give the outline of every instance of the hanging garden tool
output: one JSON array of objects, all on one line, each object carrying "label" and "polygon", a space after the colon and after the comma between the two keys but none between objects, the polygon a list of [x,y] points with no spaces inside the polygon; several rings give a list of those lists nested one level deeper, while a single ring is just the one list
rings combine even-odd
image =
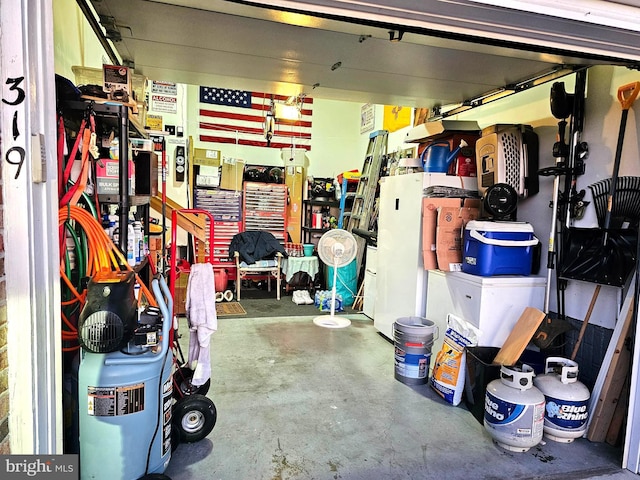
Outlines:
[{"label": "hanging garden tool", "polygon": [[[541,348],[547,348],[556,337],[571,329],[571,325],[564,320],[564,291],[566,282],[556,277],[558,318],[551,318],[549,306],[553,272],[560,257],[557,247],[562,243],[557,240],[562,235],[571,219],[573,198],[576,197],[575,191],[576,177],[584,172],[584,162],[586,146],[578,147],[583,144],[580,139],[584,123],[584,101],[586,86],[586,70],[581,70],[576,73],[575,90],[574,94],[567,93],[562,82],[553,83],[550,95],[550,106],[553,116],[559,120],[557,140],[553,147],[553,155],[556,160],[555,166],[539,170],[540,176],[554,176],[554,180],[551,207],[552,211],[552,218],[548,244],[547,261],[547,277],[544,304],[545,318],[534,336],[534,343]],[[567,144],[565,138],[568,117],[572,120],[569,129],[570,144]],[[561,177],[564,177],[564,191],[561,191]]]},{"label": "hanging garden tool", "polygon": [[[620,184],[618,176],[628,113],[640,91],[640,82],[635,82],[619,87],[617,96],[622,108],[622,114],[615,156],[612,176],[607,197],[607,206],[600,229],[584,228],[570,228],[566,237],[562,264],[560,268],[560,275],[564,278],[575,279],[607,285],[620,286],[625,285],[635,265],[636,255],[637,231],[633,228],[612,228],[613,209],[617,201],[617,188]],[[640,207],[635,214],[635,223],[640,217]]]},{"label": "hanging garden tool", "polygon": [[566,142],[565,138],[567,119],[573,112],[574,96],[566,93],[563,82],[555,82],[552,87],[550,95],[550,103],[552,114],[559,120],[557,140],[553,146],[553,155],[556,160],[555,166],[539,170],[540,176],[554,176],[551,207],[552,211],[552,217],[548,243],[547,262],[547,278],[544,305],[545,314],[549,312],[549,305],[552,274],[554,269],[557,255],[556,240],[559,220],[558,215],[560,208],[560,180],[562,176],[567,176],[571,174],[571,169],[569,165],[569,147]]}]

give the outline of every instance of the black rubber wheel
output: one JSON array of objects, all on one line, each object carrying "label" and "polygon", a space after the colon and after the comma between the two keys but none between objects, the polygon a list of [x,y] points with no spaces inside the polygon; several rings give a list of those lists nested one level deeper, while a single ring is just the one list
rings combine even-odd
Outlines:
[{"label": "black rubber wheel", "polygon": [[191,382],[195,371],[185,366],[181,366],[173,373],[173,382],[174,386],[173,393],[173,397],[178,400],[186,396],[196,394],[205,395],[208,393],[212,379],[208,379],[202,386],[193,386]]},{"label": "black rubber wheel", "polygon": [[217,412],[213,401],[203,395],[198,394],[194,394],[184,397],[177,401],[173,408],[172,415],[172,428],[178,432],[181,443],[191,443],[199,441],[206,437],[210,433],[214,427],[217,419]]},{"label": "black rubber wheel", "polygon": [[172,455],[174,451],[175,452],[180,443],[180,434],[177,428],[172,424],[171,435],[171,447]]}]

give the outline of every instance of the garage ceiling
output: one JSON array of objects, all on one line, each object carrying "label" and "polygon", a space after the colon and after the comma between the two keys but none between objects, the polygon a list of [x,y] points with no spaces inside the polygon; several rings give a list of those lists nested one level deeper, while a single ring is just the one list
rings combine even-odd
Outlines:
[{"label": "garage ceiling", "polygon": [[[360,20],[339,18],[329,11],[313,15],[293,12],[251,4],[218,0],[151,1],[147,0],[77,0],[89,12],[86,2],[90,2],[99,30],[108,38],[122,60],[134,64],[135,72],[151,79],[238,89],[258,90],[286,95],[308,94],[314,97],[367,103],[427,107],[469,104],[508,85],[515,90],[526,87],[540,75],[555,71],[547,80],[570,72],[573,67],[603,63],[624,63],[628,61],[587,54],[575,54],[560,50],[506,42],[502,39],[474,37],[438,28],[423,29],[416,22],[402,21],[388,17],[389,24],[363,14]],[[397,36],[402,30],[402,41],[390,42],[390,30]],[[305,2],[310,3],[344,3],[340,2]],[[264,2],[290,4],[296,2]]]}]

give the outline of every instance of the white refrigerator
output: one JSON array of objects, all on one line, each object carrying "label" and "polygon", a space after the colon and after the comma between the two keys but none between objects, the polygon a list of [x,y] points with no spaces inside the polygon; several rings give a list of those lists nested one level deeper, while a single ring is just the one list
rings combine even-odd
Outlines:
[{"label": "white refrigerator", "polygon": [[424,188],[434,185],[441,185],[476,189],[478,184],[475,178],[450,176],[443,174],[417,173],[411,174],[383,177],[380,184],[377,248],[376,290],[374,320],[374,328],[393,341],[393,324],[399,317],[414,316],[425,317],[427,279],[427,272],[424,268],[422,252],[422,201]]}]

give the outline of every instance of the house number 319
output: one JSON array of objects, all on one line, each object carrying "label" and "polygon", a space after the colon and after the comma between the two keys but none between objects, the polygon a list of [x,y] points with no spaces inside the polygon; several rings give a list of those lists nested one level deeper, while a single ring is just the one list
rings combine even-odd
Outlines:
[{"label": "house number 319", "polygon": [[[2,102],[11,106],[18,106],[24,102],[26,95],[24,90],[21,86],[25,77],[18,77],[16,78],[7,78],[4,84],[9,85],[8,91],[9,95],[2,97]],[[5,157],[5,161],[10,164],[18,167],[14,178],[16,179],[20,176],[21,169],[25,159],[25,150],[22,146],[16,145],[9,148],[6,152]],[[12,126],[12,132],[13,142],[17,142],[21,134],[18,124],[18,109],[13,113]]]}]

